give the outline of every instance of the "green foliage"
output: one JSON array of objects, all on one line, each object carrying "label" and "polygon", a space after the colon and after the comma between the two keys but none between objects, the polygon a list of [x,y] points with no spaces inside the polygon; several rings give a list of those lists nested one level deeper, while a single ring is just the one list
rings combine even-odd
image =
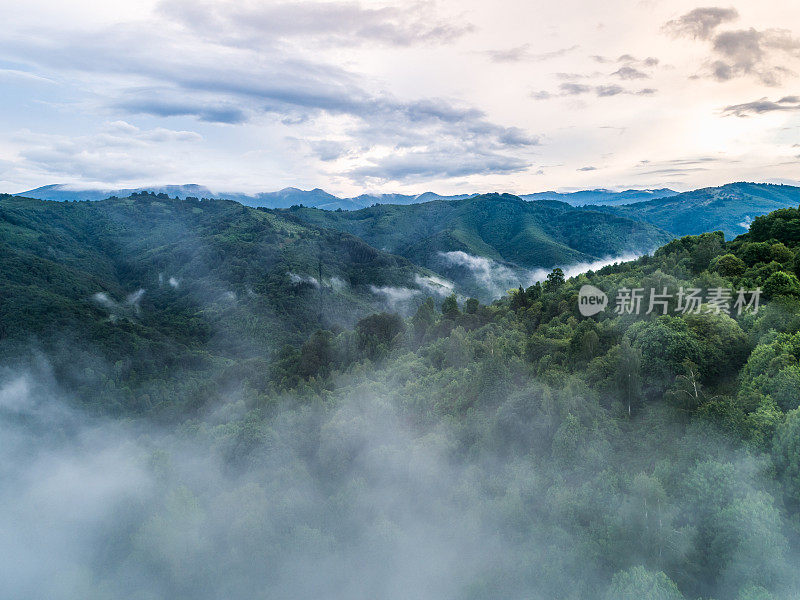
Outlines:
[{"label": "green foliage", "polygon": [[716,261],[715,266],[716,271],[725,277],[729,277],[733,278],[741,276],[744,272],[746,268],[744,261],[735,255],[729,253],[719,257]]},{"label": "green foliage", "polygon": [[676,584],[663,572],[652,572],[640,565],[614,575],[611,585],[605,595],[605,600],[683,600],[684,596],[680,592]]},{"label": "green foliage", "polygon": [[800,282],[795,274],[782,271],[777,271],[769,276],[764,285],[763,291],[767,298],[773,298],[779,296],[800,296]]},{"label": "green foliage", "polygon": [[487,194],[461,200],[428,202],[409,205],[378,205],[355,211],[334,212],[307,208],[286,211],[304,222],[357,235],[373,246],[407,258],[418,264],[443,274],[459,283],[462,288],[485,299],[486,291],[475,284],[472,272],[443,258],[442,253],[459,252],[500,262],[511,269],[549,267],[619,255],[630,250],[649,250],[668,240],[670,235],[636,218],[625,218],[570,206],[566,203],[546,201],[527,202],[509,194]]},{"label": "green foliage", "polygon": [[[212,584],[219,569],[238,568],[252,556],[273,577],[313,549],[350,560],[352,547],[417,549],[407,526],[427,514],[426,527],[448,524],[482,546],[510,551],[471,566],[458,597],[624,598],[779,598],[798,581],[787,563],[798,550],[793,523],[800,513],[800,332],[795,231],[800,217],[795,209],[759,218],[753,231],[727,243],[718,232],[672,240],[652,255],[567,280],[555,269],[545,283],[516,289],[490,306],[469,298],[461,311],[456,294],[444,298],[439,311],[433,298],[421,298],[413,317],[373,312],[369,283],[404,286],[424,271],[344,233],[309,226],[315,211],[257,211],[229,203],[138,197],[101,203],[52,206],[23,200],[0,200],[3,251],[0,324],[6,356],[23,357],[29,335],[74,335],[63,347],[43,344],[46,355],[63,357],[54,377],[71,380],[74,395],[112,415],[145,414],[184,422],[181,434],[221,451],[227,472],[247,471],[246,483],[221,499],[190,480],[168,483],[159,504],[136,508],[149,515],[135,532],[126,529],[114,556],[130,553],[159,567],[167,589],[182,591]],[[767,299],[757,313],[682,313],[621,315],[610,309],[586,319],[577,312],[577,291],[588,283],[614,296],[620,288],[763,287]],[[415,211],[429,235],[407,239],[421,253],[458,239],[469,248],[518,232],[513,219],[528,214],[513,198],[493,197],[468,206],[490,218],[484,230],[454,202]],[[392,239],[407,215],[393,206],[326,216]],[[234,507],[225,526],[248,534],[246,549],[215,554],[211,535],[225,537],[230,530],[206,532],[202,526],[219,507]],[[211,573],[201,582],[191,579],[181,544],[197,549]],[[213,424],[191,418],[210,401],[220,406]],[[453,238],[436,237],[442,214],[453,218]],[[564,207],[543,205],[538,216],[560,211],[565,223],[575,217]],[[266,512],[279,515],[280,527],[267,527]],[[395,559],[381,553],[372,569]],[[138,300],[125,300],[140,287],[147,290]],[[281,468],[253,472],[271,460]],[[87,300],[100,291],[112,302]],[[414,501],[396,494],[410,487]]]}]

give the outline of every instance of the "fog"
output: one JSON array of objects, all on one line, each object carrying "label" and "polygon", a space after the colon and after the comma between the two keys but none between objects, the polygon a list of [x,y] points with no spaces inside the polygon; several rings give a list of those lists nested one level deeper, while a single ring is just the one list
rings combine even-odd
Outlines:
[{"label": "fog", "polygon": [[[652,474],[662,460],[686,467],[690,481],[727,476],[734,507],[728,530],[732,569],[705,586],[719,598],[748,578],[790,588],[797,580],[788,567],[782,521],[761,481],[762,463],[703,432],[685,429],[666,414],[648,411],[620,438],[605,438],[597,427],[613,428],[605,411],[575,390],[555,391],[532,381],[528,392],[499,397],[497,411],[432,423],[414,417],[401,393],[377,371],[366,385],[343,379],[323,402],[287,396],[274,406],[250,410],[236,393],[184,425],[169,427],[146,421],[114,421],[86,414],[57,386],[44,359],[23,369],[0,370],[0,579],[5,598],[213,599],[224,598],[327,599],[602,598],[613,570],[643,564],[659,571],[704,549],[687,515],[701,510],[705,497],[689,491],[679,500],[669,500]],[[616,536],[614,557],[590,547],[590,529],[602,523]],[[629,479],[618,488],[603,484],[624,474]],[[578,423],[569,414],[582,410],[590,417]],[[576,427],[583,432],[576,441],[569,433]]]},{"label": "fog", "polygon": [[[504,296],[508,290],[521,286],[526,288],[538,282],[544,281],[554,268],[541,268],[529,269],[483,257],[471,255],[462,251],[439,252],[444,267],[459,269],[466,272],[464,279],[471,282],[473,289],[480,297],[493,300]],[[563,264],[559,266],[567,279],[589,271],[594,271],[613,264],[634,260],[642,255],[637,253],[625,253],[615,257],[607,257],[595,261]]]}]

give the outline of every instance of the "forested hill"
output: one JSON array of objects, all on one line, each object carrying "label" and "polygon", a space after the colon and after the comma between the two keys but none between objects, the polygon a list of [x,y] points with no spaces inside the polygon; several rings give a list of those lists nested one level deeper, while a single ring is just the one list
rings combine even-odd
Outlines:
[{"label": "forested hill", "polygon": [[442,254],[461,252],[524,268],[547,267],[589,261],[630,252],[647,252],[666,242],[671,236],[658,228],[626,218],[573,207],[565,203],[550,201],[527,202],[513,195],[488,194],[459,200],[435,201],[404,206],[392,205],[379,205],[357,211],[323,211],[315,209],[295,207],[286,211],[305,222],[354,234],[376,247],[405,257],[418,264],[440,271],[447,266]]},{"label": "forested hill", "polygon": [[[71,597],[258,597],[295,598],[406,597],[410,581],[423,598],[513,598],[627,600],[796,600],[800,582],[800,312],[800,210],[787,208],[755,219],[748,234],[726,241],[719,232],[673,239],[649,256],[568,279],[555,269],[544,283],[513,291],[490,305],[452,295],[439,302],[428,298],[409,319],[385,311],[359,318],[359,285],[382,275],[387,286],[419,274],[406,260],[381,253],[352,236],[301,224],[297,219],[229,203],[139,196],[96,203],[55,204],[0,197],[3,263],[0,293],[1,380],[0,433],[23,471],[6,497],[18,514],[38,523],[40,505],[22,506],[42,472],[52,481],[88,481],[92,490],[108,488],[104,475],[124,467],[135,474],[135,494],[112,497],[102,515],[47,523],[65,546],[88,529],[93,550],[69,556]],[[317,295],[301,288],[322,261],[321,282],[337,276],[352,287],[354,328],[319,323]],[[64,405],[48,411],[47,398],[65,388],[77,404],[139,420],[131,433],[120,420],[92,428],[81,411],[63,426]],[[664,295],[666,304],[616,312],[617,299],[637,289]],[[609,297],[607,308],[588,318],[579,312],[579,292],[590,284]],[[270,340],[285,328],[294,329],[296,342],[270,353]],[[739,290],[762,290],[759,307],[737,306]],[[28,346],[35,359],[26,373],[14,360]],[[685,310],[688,290],[700,292],[696,310]],[[176,430],[155,430],[153,420],[169,417]],[[55,364],[52,378],[41,364],[41,350]],[[322,306],[336,309],[334,294],[325,294]],[[81,509],[72,493],[68,514]],[[74,456],[92,458],[73,469]]]},{"label": "forested hill", "polygon": [[795,207],[800,204],[800,188],[786,185],[747,183],[742,182],[695,190],[663,198],[621,206],[594,207],[600,210],[650,223],[677,236],[693,235],[716,230],[723,231],[729,239],[745,232],[754,218],[782,208]]},{"label": "forested hill", "polygon": [[73,361],[82,351],[100,356],[135,378],[177,367],[188,368],[226,360],[270,356],[285,342],[298,342],[319,327],[351,326],[361,317],[385,306],[385,298],[371,290],[388,286],[414,287],[430,275],[406,260],[377,250],[349,234],[307,226],[279,215],[223,200],[171,199],[165,195],[143,194],[126,198],[89,202],[60,203],[7,196],[0,197],[0,339],[4,344],[34,341],[53,352],[55,343],[74,347]]}]

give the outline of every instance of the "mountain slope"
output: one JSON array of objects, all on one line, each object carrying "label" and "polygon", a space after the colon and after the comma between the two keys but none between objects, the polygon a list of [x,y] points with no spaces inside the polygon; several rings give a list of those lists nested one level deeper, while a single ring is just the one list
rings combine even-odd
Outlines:
[{"label": "mountain slope", "polygon": [[553,200],[565,202],[574,206],[597,205],[604,205],[613,206],[646,201],[674,196],[679,193],[667,188],[658,189],[636,190],[631,189],[618,192],[604,189],[585,190],[567,193],[560,193],[551,191],[520,195],[523,199],[531,201],[546,200]]},{"label": "mountain slope", "polygon": [[559,265],[589,261],[630,252],[647,252],[670,238],[668,234],[654,227],[621,217],[574,208],[564,203],[544,201],[527,202],[513,195],[488,194],[460,200],[430,202],[405,206],[393,205],[380,205],[353,212],[329,212],[306,208],[296,208],[285,211],[303,222],[347,232],[360,237],[373,246],[407,258],[418,264],[452,277],[465,284],[465,268],[474,272],[492,267],[484,262],[476,263],[475,258],[494,261],[500,267],[511,269],[550,268]]},{"label": "mountain slope", "polygon": [[[430,274],[404,259],[376,250],[350,234],[308,226],[268,211],[249,208],[228,200],[176,200],[151,194],[96,202],[60,203],[0,195],[0,338],[6,345],[33,339],[48,353],[68,339],[77,352],[89,349],[113,362],[120,360],[140,374],[195,364],[270,355],[286,342],[302,340],[319,327],[351,326],[358,318],[385,307],[385,299],[373,290],[391,286],[411,287]],[[167,363],[153,361],[153,356],[169,356]]]},{"label": "mountain slope", "polygon": [[698,234],[709,231],[722,230],[729,239],[747,231],[751,221],[756,217],[781,208],[796,207],[800,202],[800,187],[783,185],[747,183],[743,182],[685,192],[671,197],[622,206],[596,208],[618,215],[651,223],[678,236]]}]

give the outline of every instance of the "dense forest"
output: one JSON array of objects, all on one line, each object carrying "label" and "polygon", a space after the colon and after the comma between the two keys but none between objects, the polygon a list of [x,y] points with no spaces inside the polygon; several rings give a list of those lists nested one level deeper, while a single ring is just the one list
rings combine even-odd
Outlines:
[{"label": "dense forest", "polygon": [[[23,596],[37,584],[29,564],[42,559],[60,574],[42,594],[73,598],[331,598],[696,600],[780,600],[800,598],[800,210],[788,207],[754,219],[748,233],[727,241],[722,231],[672,239],[650,255],[567,279],[558,267],[539,283],[514,289],[490,304],[443,289],[418,297],[408,314],[375,309],[369,287],[399,287],[436,277],[430,270],[295,214],[251,209],[232,202],[181,200],[146,195],[97,203],[50,203],[1,197],[0,338],[5,356],[0,383],[0,431],[5,449],[0,498],[9,508],[0,525],[22,547],[0,570],[12,595]],[[616,300],[634,289],[671,292],[657,310],[617,311]],[[610,305],[592,317],[581,316],[578,297],[586,284],[606,292]],[[694,310],[683,310],[679,290],[729,290],[727,306],[705,296]],[[54,502],[72,518],[41,524],[34,517]],[[759,307],[737,305],[738,290],[761,290]]]}]

